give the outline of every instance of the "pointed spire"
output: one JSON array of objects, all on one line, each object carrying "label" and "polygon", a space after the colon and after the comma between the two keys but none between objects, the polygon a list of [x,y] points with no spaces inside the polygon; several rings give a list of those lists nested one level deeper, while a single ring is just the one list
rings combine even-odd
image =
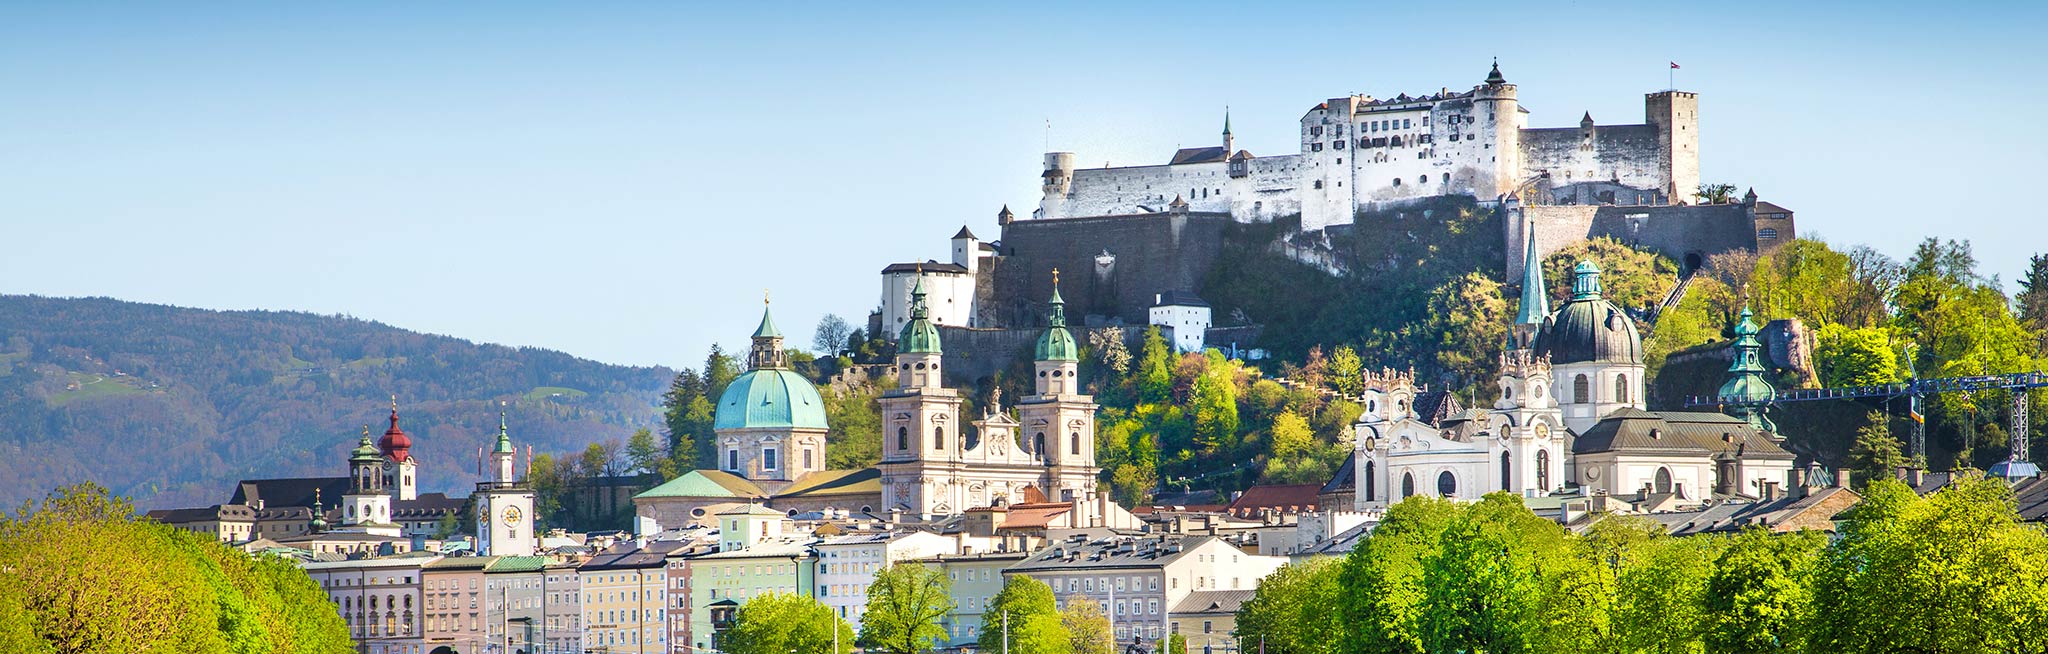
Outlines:
[{"label": "pointed spire", "polygon": [[1743,418],[1759,430],[1774,432],[1776,427],[1764,414],[1770,400],[1775,395],[1775,388],[1764,375],[1765,369],[1758,356],[1761,344],[1757,337],[1759,331],[1752,319],[1754,314],[1745,306],[1733,330],[1735,338],[1731,346],[1735,353],[1729,369],[1731,378],[1719,388],[1718,394],[1722,402],[1729,404],[1729,413]]},{"label": "pointed spire", "polygon": [[1230,111],[1228,106],[1226,104],[1226,111],[1224,124],[1222,133],[1227,136],[1232,134],[1230,118]]},{"label": "pointed spire", "polygon": [[1488,84],[1504,84],[1505,80],[1498,66],[1498,58],[1494,57],[1491,71],[1485,81]]},{"label": "pointed spire", "polygon": [[1590,111],[1587,111],[1583,116],[1580,124],[1582,128],[1589,128],[1594,125],[1594,121],[1590,115]]},{"label": "pointed spire", "polygon": [[1038,340],[1035,350],[1035,361],[1078,361],[1078,348],[1071,333],[1067,330],[1064,309],[1064,302],[1059,292],[1058,269],[1052,269],[1053,291],[1048,303],[1050,311],[1048,327]]},{"label": "pointed spire", "polygon": [[506,420],[505,402],[501,401],[500,421],[497,441],[493,450],[494,453],[498,453],[511,454],[517,451],[512,446],[509,438]]},{"label": "pointed spire", "polygon": [[1542,263],[1537,253],[1532,229],[1525,229],[1526,239],[1525,256],[1520,308],[1515,319],[1516,325],[1538,326],[1549,313],[1547,290],[1542,273]]},{"label": "pointed spire", "polygon": [[780,333],[773,324],[769,310],[770,299],[767,291],[764,290],[763,302],[764,307],[762,320],[753,335],[755,339],[768,338],[781,338]]},{"label": "pointed spire", "polygon": [[774,325],[768,308],[769,300],[768,293],[764,291],[763,301],[764,305],[763,314],[760,324],[752,336],[752,342],[748,359],[749,367],[753,369],[778,369],[786,367],[786,359],[782,349],[782,336]]},{"label": "pointed spire", "polygon": [[1051,308],[1051,325],[1056,326],[1064,326],[1065,322],[1064,313],[1064,302],[1059,290],[1059,271],[1056,267],[1051,270],[1052,284],[1052,293],[1048,303]]}]

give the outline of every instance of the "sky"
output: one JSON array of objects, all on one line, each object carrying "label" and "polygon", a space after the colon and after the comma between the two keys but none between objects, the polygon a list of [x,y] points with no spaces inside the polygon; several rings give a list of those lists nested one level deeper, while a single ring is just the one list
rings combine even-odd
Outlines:
[{"label": "sky", "polygon": [[1642,122],[1642,95],[1668,85],[1701,93],[1702,179],[1737,184],[1796,211],[1800,232],[1905,257],[1926,236],[1972,240],[1984,271],[2010,282],[2048,242],[2036,191],[2047,153],[2048,53],[2033,31],[2048,18],[2048,3],[1490,3],[950,3],[871,6],[867,3],[0,3],[0,293],[89,296],[218,309],[276,309],[347,315],[485,342],[544,347],[610,363],[696,367],[712,342],[743,349],[769,292],[779,326],[800,345],[828,312],[860,325],[880,300],[879,269],[892,262],[943,259],[960,225],[993,239],[998,208],[1034,209],[1043,150],[1074,151],[1082,164],[1162,164],[1176,147],[1215,144],[1227,105],[1238,145],[1259,155],[1295,152],[1298,116],[1324,98],[1470,89],[1496,56],[1536,127],[1574,126],[1583,111],[1608,124]]}]

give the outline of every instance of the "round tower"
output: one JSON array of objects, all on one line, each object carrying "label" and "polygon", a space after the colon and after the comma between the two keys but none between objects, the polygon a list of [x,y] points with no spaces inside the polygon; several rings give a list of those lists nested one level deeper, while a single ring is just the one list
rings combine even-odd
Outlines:
[{"label": "round tower", "polygon": [[1492,180],[1475,180],[1474,194],[1483,200],[1497,198],[1513,193],[1522,181],[1520,139],[1521,119],[1516,86],[1506,81],[1500,70],[1496,59],[1483,84],[1475,87],[1473,95],[1474,109],[1473,121],[1477,123],[1482,146],[1474,167],[1489,172]]},{"label": "round tower", "polygon": [[1042,175],[1042,193],[1041,204],[1034,217],[1039,218],[1056,218],[1065,216],[1065,202],[1071,190],[1075,165],[1075,154],[1071,152],[1051,152],[1044,155],[1044,171]]}]

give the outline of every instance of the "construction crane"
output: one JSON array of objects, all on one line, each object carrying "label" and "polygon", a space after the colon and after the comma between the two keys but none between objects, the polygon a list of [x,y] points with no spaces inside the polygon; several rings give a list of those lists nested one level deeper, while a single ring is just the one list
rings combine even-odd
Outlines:
[{"label": "construction crane", "polygon": [[2040,469],[2028,459],[2028,389],[2048,388],[2048,372],[2032,372],[1963,377],[1912,379],[1899,383],[1882,385],[1777,391],[1767,395],[1721,395],[1688,397],[1687,407],[1713,407],[1724,411],[1730,408],[1761,409],[1779,403],[1872,398],[1893,399],[1904,397],[1909,399],[1909,411],[1915,422],[1910,444],[1911,454],[1924,464],[1926,452],[1924,419],[1919,412],[1919,401],[1928,394],[1965,393],[1988,390],[2013,390],[2010,454],[2007,460],[1993,466],[1990,475],[2009,479],[2035,476]]}]

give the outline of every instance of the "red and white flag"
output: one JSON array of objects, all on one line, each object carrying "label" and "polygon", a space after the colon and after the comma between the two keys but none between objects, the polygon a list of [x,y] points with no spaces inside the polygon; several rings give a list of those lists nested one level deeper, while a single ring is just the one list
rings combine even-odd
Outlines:
[{"label": "red and white flag", "polygon": [[1680,65],[1674,62],[1670,62],[1669,65],[1670,69],[1681,69]]}]

